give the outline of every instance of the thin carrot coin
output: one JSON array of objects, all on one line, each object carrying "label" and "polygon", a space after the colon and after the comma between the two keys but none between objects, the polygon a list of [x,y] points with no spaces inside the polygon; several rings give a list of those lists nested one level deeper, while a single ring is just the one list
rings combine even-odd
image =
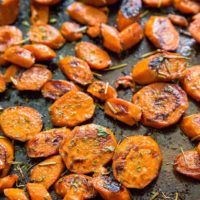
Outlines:
[{"label": "thin carrot coin", "polygon": [[159,83],[155,83],[144,87],[135,94],[132,99],[133,103],[142,107],[142,118],[141,120],[144,125],[149,126],[156,128],[161,128],[169,126],[174,124],[180,119],[183,114],[188,108],[188,100],[186,94],[179,86],[175,84]]},{"label": "thin carrot coin", "polygon": [[4,190],[4,194],[8,199],[9,200],[20,200],[18,199],[23,200],[28,200],[28,198],[24,190],[23,189],[15,188],[9,188]]},{"label": "thin carrot coin", "polygon": [[0,179],[0,192],[4,192],[2,191],[7,188],[12,188],[16,182],[17,182],[19,177],[17,176],[19,175],[13,174],[11,175],[9,175],[5,177],[1,178]]},{"label": "thin carrot coin", "polygon": [[99,25],[90,26],[87,28],[87,32],[88,36],[92,38],[96,38],[96,37],[100,36],[100,25],[98,24]]},{"label": "thin carrot coin", "polygon": [[6,136],[12,139],[17,140],[24,142],[31,138],[33,136],[41,131],[43,123],[40,115],[37,110],[34,109],[29,107],[20,106],[16,106],[14,107],[10,107],[4,110],[0,116],[0,125],[3,132]]},{"label": "thin carrot coin", "polygon": [[158,144],[149,136],[129,136],[122,141],[117,147],[114,154],[112,167],[115,179],[122,183],[125,187],[129,188],[142,189],[148,185],[158,176],[159,172],[162,162],[162,155]]},{"label": "thin carrot coin", "polygon": [[172,0],[143,0],[143,1],[146,6],[155,8],[166,7],[170,6],[172,2]]},{"label": "thin carrot coin", "polygon": [[67,168],[72,172],[80,174],[85,174],[89,173],[94,172],[108,163],[112,158],[115,148],[117,144],[115,137],[109,129],[99,125],[91,124],[80,126],[74,128],[72,132],[74,136],[71,140],[63,142],[60,149],[60,154],[64,161]]},{"label": "thin carrot coin", "polygon": [[95,108],[94,102],[92,98],[88,95],[84,93],[79,91],[71,90],[71,91],[67,93],[54,102],[54,104],[49,108],[49,112],[52,121],[55,126],[62,126],[73,127],[82,123],[88,120],[93,117]]}]

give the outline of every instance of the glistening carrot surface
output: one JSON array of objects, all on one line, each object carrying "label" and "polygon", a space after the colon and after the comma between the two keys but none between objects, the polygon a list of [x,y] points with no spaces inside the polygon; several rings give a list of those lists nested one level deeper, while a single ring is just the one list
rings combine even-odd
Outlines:
[{"label": "glistening carrot surface", "polygon": [[12,78],[15,77],[15,76],[19,70],[19,67],[15,65],[10,65],[6,70],[3,76],[6,83],[8,83],[12,82]]},{"label": "glistening carrot surface", "polygon": [[6,89],[6,82],[3,75],[0,73],[0,93],[4,92]]},{"label": "glistening carrot surface", "polygon": [[8,188],[10,189],[6,189],[4,190],[4,194],[8,199],[9,200],[28,200],[28,198],[24,190],[23,189],[15,188]]},{"label": "glistening carrot surface", "polygon": [[1,178],[0,179],[0,192],[4,192],[2,191],[7,188],[12,188],[15,183],[17,182],[19,177],[17,176],[19,175],[13,174],[11,175],[9,175],[5,177]]},{"label": "glistening carrot surface", "polygon": [[172,0],[143,0],[144,4],[149,7],[152,7],[155,8],[153,7],[157,8],[170,6],[170,5],[172,2]]},{"label": "glistening carrot surface", "polygon": [[199,43],[200,43],[200,18],[198,18],[196,19],[190,23],[188,30],[192,37]]}]

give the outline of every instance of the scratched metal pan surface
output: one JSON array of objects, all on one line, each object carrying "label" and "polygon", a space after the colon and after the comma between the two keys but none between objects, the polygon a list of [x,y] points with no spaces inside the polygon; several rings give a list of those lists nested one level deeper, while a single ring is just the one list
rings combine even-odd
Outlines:
[{"label": "scratched metal pan surface", "polygon": [[[182,133],[179,128],[179,124],[160,130],[150,128],[140,125],[136,127],[129,127],[106,116],[101,109],[97,107],[94,118],[90,122],[96,123],[108,127],[113,130],[118,140],[120,140],[129,135],[150,135],[159,143],[164,157],[164,161],[158,178],[143,190],[130,190],[132,195],[132,199],[137,200],[149,200],[154,192],[164,193],[168,198],[166,199],[175,199],[175,194],[178,193],[180,200],[200,200],[200,182],[188,178],[174,172],[172,164],[176,155],[180,152],[180,146],[185,150],[193,148],[196,144],[190,142]],[[53,102],[43,98],[40,92],[20,92],[14,89],[10,86],[6,92],[0,95],[0,105],[4,108],[17,105],[29,106],[35,108],[43,115],[44,129],[48,129],[52,127],[48,113],[48,108]],[[113,85],[117,77],[130,73],[132,67],[140,58],[140,56],[155,49],[145,38],[141,43],[122,55],[118,56],[109,52],[112,58],[114,64],[126,63],[129,65],[124,68],[102,74],[102,80],[107,81]],[[14,141],[15,149],[15,160],[24,163],[21,167],[23,174],[20,174],[16,165],[13,165],[11,173],[18,173],[20,176],[19,186],[22,187],[28,180],[28,176],[30,169],[30,167],[39,162],[41,160],[32,160],[27,157],[26,152],[24,148],[24,144]],[[181,34],[181,40],[178,52],[191,58],[189,62],[191,65],[200,64],[200,46],[192,39],[185,35]],[[65,12],[66,8],[73,0],[66,0],[60,4],[51,8],[51,18],[55,18],[58,20],[52,25],[59,28],[64,21],[70,20]],[[29,0],[21,0],[21,13],[15,25],[19,27],[23,32],[25,37],[29,28],[25,22],[29,21]],[[158,10],[150,10],[149,14],[140,21],[143,25],[150,15],[163,15],[176,12],[171,8]],[[69,55],[74,55],[74,47],[75,43],[67,43],[63,48],[58,51],[58,55],[62,56]],[[56,59],[52,62],[47,64],[54,74],[54,79],[66,79],[56,65],[57,60]],[[186,114],[186,115],[195,113],[200,111],[200,107],[197,103],[190,99],[190,107]],[[118,90],[119,97],[120,97],[130,101],[133,93],[129,90]],[[110,8],[110,24],[114,25],[116,13],[118,9],[118,5]],[[52,187],[51,193],[54,200],[61,199],[55,195]],[[101,39],[96,39],[91,41],[101,46]],[[164,195],[160,195],[155,199],[164,199]],[[90,40],[86,35],[82,40]],[[6,198],[0,195],[0,199],[5,199]],[[99,196],[94,199],[101,199]]]}]

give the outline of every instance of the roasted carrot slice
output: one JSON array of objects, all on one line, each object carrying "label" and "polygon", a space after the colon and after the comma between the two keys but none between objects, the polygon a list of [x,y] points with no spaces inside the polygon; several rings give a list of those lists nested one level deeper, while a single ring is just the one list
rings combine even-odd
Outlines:
[{"label": "roasted carrot slice", "polygon": [[5,25],[11,24],[14,23],[17,18],[19,13],[20,1],[21,0],[3,0],[2,2],[1,0],[0,7],[0,26]]},{"label": "roasted carrot slice", "polygon": [[178,48],[180,37],[179,39],[179,34],[171,22],[167,17],[155,16],[151,16],[147,22],[145,24],[145,34],[148,38],[154,45],[155,47],[160,48],[167,51],[174,51]]},{"label": "roasted carrot slice", "polygon": [[168,14],[168,17],[172,23],[179,26],[186,27],[188,26],[188,22],[186,18],[180,15],[172,14]]},{"label": "roasted carrot slice", "polygon": [[121,32],[120,33],[119,35],[121,43],[123,50],[126,50],[132,47],[138,43],[142,40],[144,36],[142,28],[136,21],[135,23],[134,23],[126,28]]},{"label": "roasted carrot slice", "polygon": [[60,30],[62,34],[68,42],[69,41],[73,41],[80,40],[83,36],[82,32],[84,29],[82,30],[80,25],[76,23],[70,22],[64,22],[61,27]]},{"label": "roasted carrot slice", "polygon": [[161,128],[169,126],[176,123],[181,117],[184,112],[188,109],[188,100],[185,92],[176,84],[159,83],[155,83],[144,87],[136,93],[133,97],[132,101],[137,105],[141,106],[142,110],[142,120],[141,120],[144,125],[153,127],[157,128]]},{"label": "roasted carrot slice", "polygon": [[130,188],[142,189],[148,185],[158,176],[159,170],[161,166],[162,160],[162,155],[158,143],[149,136],[129,136],[122,141],[117,147],[114,154],[112,167],[115,179],[122,183],[125,187]]},{"label": "roasted carrot slice", "polygon": [[104,47],[105,47],[110,50],[116,53],[120,53],[122,51],[122,47],[119,35],[119,33],[116,28],[113,27],[105,24],[101,24],[101,34],[103,38],[103,43]]},{"label": "roasted carrot slice", "polygon": [[11,80],[14,76],[15,78],[15,76],[19,70],[19,66],[18,68],[16,65],[12,65],[8,67],[3,76],[6,83],[9,83],[13,81]]},{"label": "roasted carrot slice", "polygon": [[26,184],[28,191],[28,192],[30,196],[31,200],[52,200],[52,199],[46,188],[41,184],[37,183],[27,183],[27,186]]},{"label": "roasted carrot slice", "polygon": [[192,20],[195,20],[200,18],[200,13],[197,14],[196,13],[193,17],[192,15]]},{"label": "roasted carrot slice", "polygon": [[31,0],[30,8],[31,10],[31,20],[32,24],[47,24],[49,19],[49,6],[44,5],[37,3],[35,0]]},{"label": "roasted carrot slice", "polygon": [[10,107],[4,110],[0,116],[0,125],[3,132],[7,137],[24,142],[31,138],[33,136],[41,131],[43,123],[41,117],[41,116],[38,111],[30,107],[20,106],[16,106],[14,107]]},{"label": "roasted carrot slice", "polygon": [[10,162],[12,162],[14,158],[14,149],[13,145],[8,139],[4,138],[0,138],[0,178],[5,177],[8,173],[10,169],[11,165]]},{"label": "roasted carrot slice", "polygon": [[127,200],[131,200],[131,197],[127,189],[118,182],[112,179],[111,177],[107,176],[98,176],[94,178],[93,177],[92,183],[93,181],[93,185],[96,191],[100,194],[103,199],[108,200]]},{"label": "roasted carrot slice", "polygon": [[35,64],[33,67],[21,73],[20,73],[12,79],[12,81],[15,87],[19,90],[26,90],[39,91],[47,81],[51,80],[52,76],[52,75],[51,71],[46,68],[46,66],[38,64]]},{"label": "roasted carrot slice", "polygon": [[4,78],[2,74],[0,72],[0,93],[3,93],[6,89],[6,83]]},{"label": "roasted carrot slice", "polygon": [[56,52],[49,47],[45,45],[41,44],[29,44],[31,45],[26,45],[22,47],[30,51],[34,56],[37,62],[38,61],[47,61],[51,60],[56,57]]},{"label": "roasted carrot slice", "polygon": [[160,52],[162,53],[157,53],[153,55],[143,59],[136,63],[132,71],[132,76],[134,81],[140,84],[149,84],[154,82],[165,81],[170,81],[182,78],[184,76],[184,72],[188,64],[185,58],[179,54],[175,53],[165,52]]},{"label": "roasted carrot slice", "polygon": [[104,108],[105,113],[113,118],[125,123],[131,126],[135,124],[139,121],[140,121],[141,117],[142,114],[141,109],[138,105],[135,105],[125,100],[117,98],[111,98],[106,101]]},{"label": "roasted carrot slice", "polygon": [[62,0],[33,0],[36,2],[41,4],[50,6],[53,5],[57,4]]},{"label": "roasted carrot slice", "polygon": [[28,198],[24,190],[23,189],[13,188],[8,188],[10,189],[6,189],[4,190],[4,194],[8,199],[9,200],[28,200]]},{"label": "roasted carrot slice", "polygon": [[106,68],[112,64],[111,58],[110,57],[107,52],[92,43],[88,42],[80,42],[76,45],[75,50],[76,56],[81,59],[86,61],[92,69],[101,70]]},{"label": "roasted carrot slice", "polygon": [[143,0],[144,4],[149,7],[156,7],[154,8],[166,7],[170,6],[172,2],[172,0]]},{"label": "roasted carrot slice", "polygon": [[17,176],[19,175],[14,174],[1,178],[0,179],[0,191],[1,193],[4,189],[8,188],[12,188],[15,183],[16,182],[17,182],[19,177]]},{"label": "roasted carrot slice", "polygon": [[43,97],[48,98],[55,100],[59,98],[71,90],[75,90],[78,91],[80,90],[78,86],[77,86],[72,82],[67,81],[63,80],[52,80],[45,83],[45,84],[42,88],[41,92],[42,92]]},{"label": "roasted carrot slice", "polygon": [[185,14],[198,14],[196,13],[200,12],[200,3],[198,1],[188,0],[173,0],[173,4],[176,9],[181,12]]},{"label": "roasted carrot slice", "polygon": [[92,178],[88,176],[84,175],[74,174],[69,174],[71,175],[67,175],[61,178],[56,182],[55,187],[54,187],[56,192],[59,196],[63,197],[67,195],[77,194],[78,193],[82,195],[84,199],[90,199],[95,197],[96,195],[96,193],[92,184]]},{"label": "roasted carrot slice", "polygon": [[25,68],[30,68],[35,62],[35,58],[33,54],[28,50],[22,47],[16,46],[12,47],[9,47],[4,53],[4,59],[9,62],[13,64],[15,64]]},{"label": "roasted carrot slice", "polygon": [[84,93],[79,91],[71,90],[71,91],[67,93],[54,102],[54,104],[49,108],[49,112],[52,121],[55,126],[62,126],[73,127],[82,123],[92,118],[94,113],[95,107],[93,99],[88,95]]},{"label": "roasted carrot slice", "polygon": [[182,174],[195,179],[200,180],[200,157],[197,151],[195,150],[189,150],[184,152],[183,152],[178,155],[175,160],[175,162],[174,169],[178,172]]},{"label": "roasted carrot slice", "polygon": [[51,157],[41,162],[34,167],[32,169],[30,173],[30,180],[35,183],[39,183],[41,184],[47,189],[52,185],[53,185],[55,181],[57,181],[60,176],[64,170],[64,165],[60,156],[58,155],[56,155]]},{"label": "roasted carrot slice", "polygon": [[87,92],[89,93],[95,97],[103,101],[104,101],[110,98],[115,98],[117,97],[117,93],[115,89],[111,86],[110,86],[108,82],[106,83],[105,83],[102,81],[95,81],[88,87]]},{"label": "roasted carrot slice", "polygon": [[89,84],[91,83],[93,79],[93,75],[90,69],[90,68],[86,62],[78,58],[71,56],[67,56],[65,57],[59,61],[59,65],[64,74],[66,75],[68,79],[77,83],[84,86]]},{"label": "roasted carrot slice", "polygon": [[95,6],[102,6],[114,4],[119,1],[117,0],[78,0],[81,1],[84,3]]},{"label": "roasted carrot slice", "polygon": [[100,25],[99,24],[94,26],[89,26],[87,29],[87,33],[89,37],[94,38],[95,38],[100,35]]},{"label": "roasted carrot slice", "polygon": [[58,150],[61,143],[63,141],[66,139],[68,139],[72,138],[73,135],[69,129],[65,128],[58,128],[56,129],[52,129],[45,131],[39,133],[34,136],[27,142],[26,147],[28,156],[32,158],[45,157],[46,157],[57,154],[60,152]]},{"label": "roasted carrot slice", "polygon": [[18,42],[22,41],[23,37],[21,30],[20,31],[17,27],[13,26],[0,26],[0,53],[2,53],[8,48],[15,44],[20,43]]},{"label": "roasted carrot slice", "polygon": [[200,66],[198,65],[199,66],[194,66],[190,68],[187,69],[184,77],[182,81],[182,82],[184,89],[187,93],[189,95],[197,101],[200,101]]},{"label": "roasted carrot slice", "polygon": [[53,49],[58,49],[62,47],[64,45],[65,41],[65,40],[61,34],[57,29],[50,25],[44,24],[42,25],[33,25],[30,30],[29,33],[31,42],[33,43],[37,43],[46,45]]},{"label": "roasted carrot slice", "polygon": [[107,23],[108,19],[107,15],[105,13],[98,9],[94,7],[84,4],[80,2],[73,2],[69,7],[68,5],[67,11],[70,17],[75,20],[82,24],[93,26],[99,24],[103,23]]},{"label": "roasted carrot slice", "polygon": [[109,129],[99,125],[94,124],[82,125],[84,126],[75,127],[72,132],[75,135],[72,139],[61,144],[60,153],[64,161],[67,168],[74,173],[83,174],[94,172],[108,163],[112,159],[113,153],[117,144],[114,134]]},{"label": "roasted carrot slice", "polygon": [[190,23],[188,30],[193,38],[199,43],[200,43],[200,18],[198,18],[196,19]]},{"label": "roasted carrot slice", "polygon": [[193,140],[200,140],[200,113],[196,114],[195,114],[185,117],[181,122],[180,127],[181,129],[185,134],[187,136]]},{"label": "roasted carrot slice", "polygon": [[117,23],[118,30],[121,31],[130,25],[139,20],[140,16],[140,12],[142,8],[142,1],[140,0],[123,0],[119,11],[118,12],[116,21]]}]

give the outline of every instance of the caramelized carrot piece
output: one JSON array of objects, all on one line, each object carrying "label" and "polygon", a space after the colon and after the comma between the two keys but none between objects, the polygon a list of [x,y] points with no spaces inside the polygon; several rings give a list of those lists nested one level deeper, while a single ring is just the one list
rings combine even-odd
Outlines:
[{"label": "caramelized carrot piece", "polygon": [[120,39],[119,32],[113,27],[105,24],[101,24],[101,34],[103,38],[103,43],[104,47],[105,47],[110,50],[116,53],[121,53],[122,49],[122,45]]},{"label": "caramelized carrot piece", "polygon": [[170,20],[166,17],[156,16],[151,16],[147,22],[145,24],[145,34],[148,38],[154,45],[155,47],[160,48],[167,51],[174,51],[178,48],[180,37],[179,39],[179,34],[175,28],[172,24]]},{"label": "caramelized carrot piece", "polygon": [[56,155],[51,157],[41,162],[32,168],[31,172],[30,173],[30,180],[35,183],[39,183],[43,185],[46,189],[50,189],[48,188],[53,185],[55,181],[57,181],[60,176],[64,170],[64,165],[60,156],[58,155]]},{"label": "caramelized carrot piece", "polygon": [[62,142],[67,139],[71,139],[73,135],[69,129],[65,128],[58,128],[56,129],[52,129],[45,131],[39,133],[34,136],[27,142],[26,147],[27,153],[29,157],[34,158],[42,157],[46,157],[57,154],[60,152],[58,150],[61,143]]},{"label": "caramelized carrot piece", "polygon": [[15,47],[11,47],[7,49],[4,53],[4,59],[9,62],[13,64],[15,64],[25,68],[30,68],[35,62],[35,58],[32,53],[28,50],[27,50],[24,48],[17,46],[13,46]]},{"label": "caramelized carrot piece", "polygon": [[[76,195],[78,193],[83,196],[84,199],[90,199],[95,197],[96,195],[96,193],[92,184],[92,178],[88,176],[84,175],[74,174],[69,174],[71,175],[67,175],[59,179],[56,183],[54,187],[57,194],[62,197],[67,196],[65,195],[71,196],[72,194]],[[74,187],[74,185],[78,185],[78,187]]]},{"label": "caramelized carrot piece", "polygon": [[111,58],[110,57],[107,52],[92,43],[88,42],[80,42],[76,45],[75,50],[75,52],[77,57],[86,61],[92,69],[101,70],[106,68],[112,64]]},{"label": "caramelized carrot piece", "polygon": [[54,102],[54,104],[49,108],[49,112],[52,121],[55,126],[62,126],[73,127],[82,123],[88,120],[93,117],[95,108],[94,102],[92,98],[88,95],[84,93],[79,91],[71,90],[71,91],[67,93]]},{"label": "caramelized carrot piece", "polygon": [[161,128],[169,126],[176,123],[181,117],[184,112],[188,109],[188,101],[186,93],[176,84],[158,83],[154,83],[144,87],[140,90],[134,95],[132,100],[134,104],[141,106],[142,110],[142,122],[144,125],[153,127],[157,128]]},{"label": "caramelized carrot piece", "polygon": [[5,25],[11,24],[15,22],[17,18],[19,13],[20,1],[21,0],[2,0],[0,3],[0,26]]},{"label": "caramelized carrot piece", "polygon": [[30,196],[31,200],[52,200],[52,199],[46,188],[41,184],[37,183],[28,183],[26,184],[28,191],[28,192]]},{"label": "caramelized carrot piece", "polygon": [[148,185],[158,176],[159,170],[161,166],[163,157],[159,146],[154,139],[149,136],[143,136],[140,135],[136,136],[130,136],[124,139],[117,147],[114,154],[112,167],[115,179],[122,183],[125,187],[129,188],[142,189]]},{"label": "caramelized carrot piece", "polygon": [[185,134],[187,136],[193,140],[198,140],[199,142],[200,138],[200,113],[196,114],[195,114],[185,117],[181,122],[180,127],[181,129]]},{"label": "caramelized carrot piece", "polygon": [[49,8],[48,6],[37,3],[35,0],[31,0],[30,9],[31,7],[31,20],[32,24],[47,24],[49,19]]},{"label": "caramelized carrot piece", "polygon": [[116,19],[118,30],[121,31],[125,29],[125,28],[138,21],[140,17],[140,12],[142,8],[142,1],[140,0],[123,0],[119,11],[118,12],[117,19]]},{"label": "caramelized carrot piece", "polygon": [[97,26],[89,26],[87,29],[87,33],[89,37],[94,38],[95,38],[100,35],[100,25],[95,25]]},{"label": "caramelized carrot piece", "polygon": [[170,6],[173,0],[143,0],[144,4],[149,7],[156,7],[154,8],[166,7]]},{"label": "caramelized carrot piece", "polygon": [[34,135],[41,131],[43,123],[42,122],[41,116],[38,112],[38,111],[30,107],[18,106],[14,106],[16,107],[10,107],[4,110],[0,116],[0,125],[3,132],[7,137],[24,142],[31,138]]},{"label": "caramelized carrot piece", "polygon": [[200,18],[196,18],[195,20],[191,22],[188,28],[188,30],[192,37],[199,43],[200,43]]},{"label": "caramelized carrot piece", "polygon": [[4,190],[4,194],[8,199],[9,200],[28,200],[28,198],[24,190],[23,189],[13,188],[8,188],[10,189],[6,189]]},{"label": "caramelized carrot piece", "polygon": [[83,194],[76,192],[78,193],[73,194],[75,193],[71,194],[73,193],[67,193],[63,199],[64,200],[84,200],[83,196],[81,195]]},{"label": "caramelized carrot piece", "polygon": [[16,65],[13,65],[9,66],[4,74],[4,79],[6,83],[9,83],[13,81],[11,80],[14,76],[15,78],[15,76],[19,70],[19,66],[18,68]]},{"label": "caramelized carrot piece", "polygon": [[72,132],[75,136],[70,140],[68,140],[61,144],[60,150],[60,154],[62,157],[68,170],[75,173],[81,174],[85,174],[89,173],[94,172],[99,169],[105,165],[112,159],[114,150],[117,145],[116,139],[113,133],[107,128],[94,124],[86,124],[88,125],[79,126],[75,127]]},{"label": "caramelized carrot piece", "polygon": [[19,90],[26,90],[39,91],[47,81],[51,80],[52,76],[52,75],[51,71],[46,68],[46,66],[38,64],[35,64],[33,67],[21,73],[15,77],[12,81],[15,87]]},{"label": "caramelized carrot piece", "polygon": [[64,36],[67,41],[75,41],[80,40],[83,36],[82,32],[81,27],[79,24],[71,22],[64,22],[62,25],[60,30],[63,36]]},{"label": "caramelized carrot piece", "polygon": [[182,84],[184,89],[188,95],[189,95],[197,101],[199,102],[200,100],[200,66],[198,65],[187,69],[185,75],[182,80]]},{"label": "caramelized carrot piece", "polygon": [[37,24],[32,26],[29,32],[31,42],[34,43],[38,44],[43,44],[48,46],[53,49],[58,49],[62,47],[64,45],[65,41],[65,40],[61,34],[57,29],[50,25],[45,24],[41,25],[37,25]]},{"label": "caramelized carrot piece", "polygon": [[179,154],[176,158],[174,164],[175,162],[174,168],[176,171],[184,175],[195,179],[200,180],[200,157],[197,151],[195,150],[190,150],[183,152]]},{"label": "caramelized carrot piece", "polygon": [[170,81],[182,78],[184,75],[184,73],[188,63],[187,63],[186,59],[179,54],[175,53],[165,52],[160,52],[162,53],[157,53],[153,55],[143,59],[136,63],[132,71],[132,76],[134,81],[140,84],[149,84],[154,82],[165,81]]},{"label": "caramelized carrot piece", "polygon": [[136,22],[137,23],[134,23],[126,28],[121,32],[120,33],[119,35],[121,43],[123,50],[126,50],[132,47],[138,43],[142,40],[144,36],[143,31],[141,26]]},{"label": "caramelized carrot piece", "polygon": [[200,13],[196,14],[192,17],[192,20],[195,20],[200,18]]},{"label": "caramelized carrot piece", "polygon": [[140,121],[142,112],[141,113],[141,108],[137,105],[135,105],[129,102],[122,99],[116,98],[111,98],[106,101],[104,108],[105,113],[110,116],[131,126],[135,124]]},{"label": "caramelized carrot piece", "polygon": [[1,178],[0,179],[0,191],[1,193],[4,189],[8,188],[12,188],[15,183],[16,182],[17,182],[19,177],[17,176],[19,175],[14,174]]},{"label": "caramelized carrot piece", "polygon": [[0,93],[3,93],[6,89],[6,83],[4,78],[2,74],[0,72]]},{"label": "caramelized carrot piece", "polygon": [[127,189],[118,182],[113,180],[113,179],[108,176],[96,176],[98,177],[94,177],[92,181],[93,183],[93,185],[96,191],[100,194],[103,199],[108,200],[114,200],[112,199],[119,200],[131,200],[131,197]]},{"label": "caramelized carrot piece", "polygon": [[49,6],[57,4],[62,0],[34,0],[34,1],[43,5],[48,5]]},{"label": "caramelized carrot piece", "polygon": [[117,0],[78,0],[81,1],[84,3],[95,6],[102,6],[114,4],[119,1]]},{"label": "caramelized carrot piece", "polygon": [[56,52],[49,47],[45,45],[41,44],[29,44],[31,45],[26,45],[22,47],[30,51],[34,56],[37,62],[38,61],[48,61],[54,59],[56,56]]},{"label": "caramelized carrot piece", "polygon": [[170,14],[168,14],[168,17],[172,23],[179,26],[186,27],[188,26],[188,22],[186,18],[180,15]]},{"label": "caramelized carrot piece", "polygon": [[21,30],[20,31],[17,27],[13,26],[0,26],[0,53],[2,53],[8,48],[15,44],[20,43],[18,42],[22,41],[23,37]]},{"label": "caramelized carrot piece", "polygon": [[103,101],[104,101],[110,98],[115,98],[117,97],[117,93],[113,87],[108,84],[110,83],[105,83],[102,81],[95,81],[90,85],[89,86],[87,90],[87,92],[91,94],[95,97]]},{"label": "caramelized carrot piece", "polygon": [[89,84],[91,83],[93,79],[93,75],[90,69],[90,68],[86,62],[78,58],[71,56],[67,56],[65,57],[59,61],[59,66],[64,74],[66,75],[68,79],[77,83],[84,86]]},{"label": "caramelized carrot piece", "polygon": [[42,92],[43,97],[48,98],[55,100],[59,98],[71,90],[75,90],[78,91],[80,90],[78,86],[77,86],[72,82],[67,81],[63,80],[53,80],[46,82],[42,88],[41,92]]}]

